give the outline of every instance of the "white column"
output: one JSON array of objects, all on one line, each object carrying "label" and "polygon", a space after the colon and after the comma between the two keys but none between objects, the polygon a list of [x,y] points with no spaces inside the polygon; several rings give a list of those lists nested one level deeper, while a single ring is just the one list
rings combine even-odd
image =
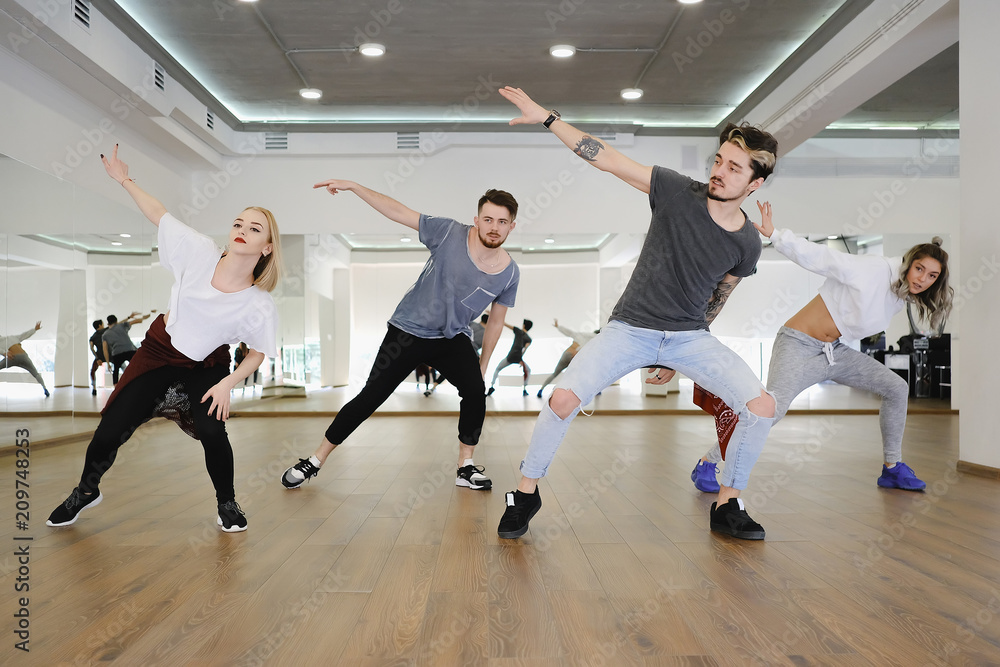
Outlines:
[{"label": "white column", "polygon": [[962,175],[961,184],[960,236],[958,246],[962,268],[961,280],[954,285],[957,293],[956,315],[961,321],[961,334],[953,361],[956,371],[952,379],[958,394],[952,404],[960,409],[960,467],[981,467],[1000,472],[1000,450],[997,446],[997,435],[1000,431],[1000,412],[996,408],[995,394],[1000,376],[1000,356],[997,346],[1000,318],[1000,229],[996,222],[996,189],[977,175],[995,161],[998,147],[996,113],[1000,106],[1000,83],[995,72],[996,50],[996,26],[1000,25],[1000,4],[994,0],[962,0],[960,8],[960,98]]}]

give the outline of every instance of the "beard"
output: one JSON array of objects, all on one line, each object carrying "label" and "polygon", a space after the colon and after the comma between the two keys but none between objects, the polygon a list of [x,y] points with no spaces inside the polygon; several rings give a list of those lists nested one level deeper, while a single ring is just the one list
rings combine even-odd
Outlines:
[{"label": "beard", "polygon": [[482,231],[477,229],[479,239],[483,245],[487,248],[492,249],[499,248],[503,243],[505,239],[501,238],[495,241],[491,240],[487,237],[483,235]]}]

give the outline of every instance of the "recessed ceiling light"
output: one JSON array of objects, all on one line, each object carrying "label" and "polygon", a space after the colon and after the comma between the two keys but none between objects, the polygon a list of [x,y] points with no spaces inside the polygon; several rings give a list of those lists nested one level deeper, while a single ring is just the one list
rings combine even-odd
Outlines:
[{"label": "recessed ceiling light", "polygon": [[701,2],[703,0],[677,0],[682,4],[696,4]]},{"label": "recessed ceiling light", "polygon": [[828,235],[827,238],[829,240],[837,240],[839,237],[835,235]]},{"label": "recessed ceiling light", "polygon": [[250,3],[257,2],[257,0],[240,0],[241,2]]},{"label": "recessed ceiling light", "polygon": [[366,43],[360,45],[359,50],[362,55],[371,56],[381,56],[386,52],[386,48],[384,45],[376,43]]},{"label": "recessed ceiling light", "polygon": [[643,95],[642,89],[634,88],[628,88],[621,90],[620,94],[623,99],[629,100],[633,100],[640,99]]},{"label": "recessed ceiling light", "polygon": [[131,238],[131,235],[127,233],[122,233],[118,235],[122,238]]},{"label": "recessed ceiling light", "polygon": [[544,239],[544,243],[549,244],[554,244],[555,242],[554,238],[550,237],[546,237],[548,238]]},{"label": "recessed ceiling light", "polygon": [[299,91],[300,96],[306,99],[318,99],[322,97],[322,90],[315,88],[304,88]]},{"label": "recessed ceiling light", "polygon": [[122,242],[114,241],[112,241],[111,244],[113,246],[121,246],[123,245]]},{"label": "recessed ceiling light", "polygon": [[569,45],[557,45],[550,47],[550,55],[559,58],[565,58],[573,56],[575,54],[576,50],[575,46]]},{"label": "recessed ceiling light", "polygon": [[404,236],[400,238],[400,241],[404,243],[408,243],[412,242],[412,238],[408,236]]}]

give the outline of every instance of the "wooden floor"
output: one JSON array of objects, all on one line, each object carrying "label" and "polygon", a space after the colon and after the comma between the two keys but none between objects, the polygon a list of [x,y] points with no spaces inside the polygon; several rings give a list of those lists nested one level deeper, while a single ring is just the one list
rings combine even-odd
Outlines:
[{"label": "wooden floor", "polygon": [[[3,664],[230,665],[977,665],[1000,664],[1000,484],[956,473],[958,416],[911,415],[904,445],[905,460],[929,483],[927,493],[880,490],[875,484],[881,460],[877,416],[790,416],[776,426],[744,497],[749,511],[767,529],[767,541],[750,543],[717,536],[707,530],[711,496],[695,491],[687,475],[709,440],[712,424],[707,416],[580,416],[540,488],[544,505],[522,540],[500,540],[495,531],[535,419],[528,417],[489,417],[477,460],[495,481],[492,493],[454,487],[455,419],[448,417],[371,419],[331,457],[320,475],[297,491],[284,491],[277,478],[287,466],[314,450],[328,418],[233,419],[228,427],[236,449],[238,498],[249,518],[249,531],[230,535],[217,530],[213,492],[197,444],[168,423],[152,423],[138,430],[101,486],[106,499],[68,528],[48,529],[43,520],[76,483],[84,444],[39,449],[30,455],[30,530],[14,529],[14,456],[0,457],[2,525]],[[28,597],[31,653],[13,651],[17,598]],[[15,547],[29,544],[30,593],[14,593],[19,568]]]}]

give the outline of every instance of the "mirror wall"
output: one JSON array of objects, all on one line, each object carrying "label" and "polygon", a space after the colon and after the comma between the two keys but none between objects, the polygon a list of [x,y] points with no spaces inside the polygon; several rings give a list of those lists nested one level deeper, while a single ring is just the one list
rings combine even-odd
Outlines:
[{"label": "mirror wall", "polygon": [[[95,319],[106,324],[109,313],[124,321],[133,312],[149,317],[131,327],[130,338],[138,345],[155,317],[166,308],[173,277],[157,263],[155,228],[132,206],[122,204],[0,154],[0,180],[4,202],[0,232],[0,333],[10,345],[30,333],[10,355],[0,372],[0,412],[23,421],[26,413],[48,415],[50,419],[30,417],[36,440],[91,430],[113,386],[110,364],[101,365],[90,382],[94,358],[89,345]],[[273,380],[272,372],[292,383],[307,381],[313,359],[303,340],[303,325],[286,327],[281,343],[288,358],[284,364],[269,359],[261,368],[256,392],[246,391],[244,396],[259,395],[262,384]],[[286,299],[280,316],[289,323],[303,321],[303,309],[296,299]],[[228,228],[221,223],[216,231],[224,235]],[[223,245],[224,236],[215,239]]]}]

